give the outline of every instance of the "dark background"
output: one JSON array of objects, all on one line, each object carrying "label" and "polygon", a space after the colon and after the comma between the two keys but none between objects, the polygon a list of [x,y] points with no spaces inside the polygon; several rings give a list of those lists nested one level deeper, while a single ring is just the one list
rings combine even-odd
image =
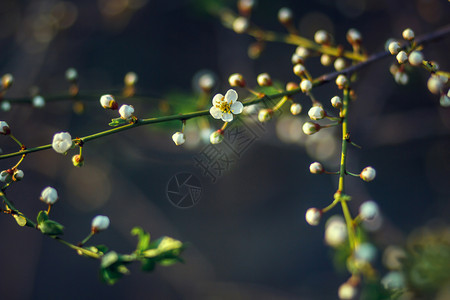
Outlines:
[{"label": "dark background", "polygon": [[[205,144],[176,147],[169,136],[180,127],[175,123],[171,129],[143,127],[90,142],[84,148],[86,166],[74,169],[69,156],[65,157],[49,150],[29,155],[20,167],[25,173],[24,180],[8,189],[8,197],[26,214],[32,216],[45,207],[38,199],[42,189],[50,185],[58,190],[60,200],[51,211],[52,218],[66,225],[65,238],[76,243],[88,233],[92,217],[99,213],[111,216],[111,229],[93,238],[93,244],[103,243],[120,252],[132,252],[136,239],[129,234],[133,226],[140,225],[156,238],[165,234],[190,243],[183,255],[186,263],[167,268],[159,267],[151,274],[141,273],[138,264],[131,266],[132,273],[110,288],[98,280],[98,262],[74,255],[73,251],[30,229],[20,228],[6,215],[0,218],[2,237],[0,247],[0,290],[2,299],[255,299],[335,299],[338,286],[349,277],[334,271],[327,246],[323,242],[323,221],[319,227],[309,227],[303,219],[306,208],[328,206],[337,187],[336,177],[314,176],[307,171],[311,161],[320,160],[330,169],[336,169],[340,150],[338,131],[328,130],[318,138],[302,136],[299,118],[284,120],[293,133],[281,139],[276,133],[284,130],[280,120],[274,120],[265,126],[249,149],[214,183],[196,167],[193,158],[201,152]],[[298,79],[292,74],[290,58],[295,46],[270,44],[259,60],[253,61],[247,57],[247,47],[254,41],[250,37],[238,35],[222,26],[218,17],[206,13],[206,7],[216,1],[107,0],[66,2],[45,0],[21,1],[2,0],[0,14],[0,74],[13,73],[16,82],[5,98],[27,97],[31,86],[39,86],[43,95],[64,93],[67,87],[63,74],[68,67],[75,67],[79,73],[81,91],[90,91],[95,97],[121,87],[124,74],[131,70],[139,74],[138,93],[151,96],[150,100],[133,102],[138,117],[159,116],[158,106],[169,92],[191,92],[192,77],[198,70],[209,69],[215,73],[219,81],[218,92],[226,92],[229,73],[242,72],[250,86],[256,86],[256,74],[267,72],[281,82]],[[360,81],[354,86],[359,98],[351,107],[349,124],[353,140],[364,148],[349,151],[349,169],[357,173],[369,164],[377,169],[377,179],[369,184],[353,178],[347,179],[347,192],[352,195],[351,210],[355,214],[360,203],[371,198],[378,202],[384,215],[384,226],[372,236],[380,250],[391,244],[402,245],[411,231],[429,223],[448,223],[450,122],[449,111],[439,106],[439,99],[426,89],[427,72],[417,69],[411,70],[409,85],[397,86],[389,72],[393,57],[372,65],[360,72]],[[412,27],[418,36],[435,30],[448,22],[449,2],[444,0],[386,1],[321,0],[317,1],[260,1],[251,19],[262,28],[283,31],[276,18],[278,8],[285,6],[292,8],[301,34],[311,39],[316,30],[323,28],[332,32],[337,42],[344,44],[346,31],[352,27],[359,29],[369,54],[381,51],[387,38],[400,37],[403,28]],[[25,104],[14,104],[9,112],[0,112],[0,119],[8,122],[15,136],[29,147],[50,143],[55,132],[68,131],[75,137],[108,129],[107,122],[117,114],[102,109],[97,101],[86,101],[86,112],[81,115],[73,113],[71,100],[47,103],[45,108],[37,109]],[[181,171],[193,172],[202,182],[203,193],[199,204],[189,209],[177,209],[166,199],[166,184],[173,175]],[[448,53],[449,43],[449,39],[425,46],[425,59],[436,60],[443,70],[449,70]],[[329,108],[329,99],[339,91],[331,84],[317,89],[315,95]],[[332,71],[312,60],[307,65],[314,77]],[[17,150],[16,144],[3,136],[0,144],[5,154]],[[304,108],[303,119],[311,104],[304,96],[296,96]],[[1,169],[12,167],[17,159],[1,160]],[[235,10],[235,1],[226,1],[224,5]],[[238,90],[242,100],[249,94],[244,90]],[[336,207],[329,215],[342,213]],[[221,122],[213,122],[213,128],[219,128]]]}]

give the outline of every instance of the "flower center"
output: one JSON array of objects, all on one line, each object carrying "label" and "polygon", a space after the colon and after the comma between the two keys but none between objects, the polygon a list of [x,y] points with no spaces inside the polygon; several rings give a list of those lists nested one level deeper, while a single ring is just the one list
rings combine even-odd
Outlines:
[{"label": "flower center", "polygon": [[224,113],[229,113],[231,109],[230,104],[224,101],[221,101],[223,102],[219,105],[219,109]]}]

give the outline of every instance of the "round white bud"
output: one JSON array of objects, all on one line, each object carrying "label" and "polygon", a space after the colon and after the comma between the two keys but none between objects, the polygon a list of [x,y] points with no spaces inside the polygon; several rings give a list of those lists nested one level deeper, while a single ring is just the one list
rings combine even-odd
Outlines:
[{"label": "round white bud", "polygon": [[350,300],[354,299],[357,293],[357,292],[356,288],[352,285],[350,283],[346,282],[341,285],[338,290],[338,296],[340,300]]},{"label": "round white bud", "polygon": [[292,64],[296,65],[297,64],[302,64],[304,63],[304,59],[301,55],[300,57],[297,53],[294,53],[291,58],[291,60]]},{"label": "round white bud", "polygon": [[301,112],[302,108],[301,104],[297,103],[293,103],[290,108],[290,111],[292,115],[297,115]]},{"label": "round white bud", "polygon": [[423,54],[419,51],[412,51],[409,55],[408,60],[411,65],[415,66],[419,66],[422,64],[423,60]]},{"label": "round white bud", "polygon": [[135,85],[138,79],[138,75],[134,72],[128,72],[124,77],[124,81],[125,85],[130,86],[131,86]]},{"label": "round white bud", "polygon": [[177,146],[181,145],[185,143],[185,137],[184,133],[181,132],[177,132],[173,134],[172,139]]},{"label": "round white bud", "polygon": [[32,103],[33,107],[40,108],[44,107],[45,105],[45,100],[42,96],[38,95],[37,95],[32,98]]},{"label": "round white bud", "polygon": [[294,74],[298,76],[302,76],[305,72],[306,69],[305,68],[303,64],[297,63],[299,64],[294,65],[293,70]]},{"label": "round white bud", "polygon": [[269,74],[267,73],[262,73],[257,76],[257,81],[260,86],[271,86],[272,84],[272,80]]},{"label": "round white bud", "polygon": [[46,187],[41,193],[40,200],[47,204],[52,205],[59,199],[57,191],[52,187]]},{"label": "round white bud", "polygon": [[374,168],[369,166],[365,168],[364,168],[360,174],[360,178],[367,182],[369,182],[375,179],[376,175],[376,172]]},{"label": "round white bud", "polygon": [[108,217],[107,216],[99,215],[95,217],[94,217],[92,221],[91,226],[93,232],[98,232],[104,230],[105,230],[109,227],[110,223],[110,221]]},{"label": "round white bud", "polygon": [[320,174],[324,172],[324,170],[323,165],[319,162],[313,162],[312,164],[311,162],[309,169],[312,174]]},{"label": "round white bud", "polygon": [[235,87],[245,87],[246,84],[244,79],[242,75],[238,73],[235,73],[230,75],[228,80],[230,85],[230,86]]},{"label": "round white bud", "polygon": [[21,170],[17,169],[14,171],[13,178],[17,181],[18,181],[22,180],[24,176],[24,172]]},{"label": "round white bud", "polygon": [[208,92],[214,87],[215,83],[215,81],[214,76],[208,73],[201,75],[200,78],[198,80],[198,84],[203,91],[207,91]]},{"label": "round white bud", "polygon": [[120,113],[121,118],[127,120],[131,118],[134,112],[134,108],[133,106],[124,104],[124,105],[121,106],[119,110],[119,115]]},{"label": "round white bud", "polygon": [[342,101],[340,97],[339,96],[335,96],[331,99],[331,103],[333,107],[338,108],[342,107]]},{"label": "round white bud", "polygon": [[341,89],[348,83],[348,80],[346,76],[342,74],[341,74],[337,76],[336,81],[337,86]]},{"label": "round white bud", "polygon": [[336,59],[334,63],[334,68],[338,71],[340,71],[346,68],[346,63],[344,58],[340,57]]},{"label": "round white bud", "polygon": [[310,208],[306,211],[305,218],[306,220],[309,225],[315,226],[319,224],[321,219],[322,213],[319,209],[315,208]]},{"label": "round white bud", "polygon": [[287,24],[291,22],[293,17],[293,13],[291,9],[286,7],[282,7],[278,12],[278,19],[280,22],[281,23],[286,25]]},{"label": "round white bud", "polygon": [[432,75],[428,80],[427,85],[427,86],[431,93],[436,94],[440,94],[441,91],[444,86],[444,84],[442,81],[439,76]]},{"label": "round white bud", "polygon": [[222,130],[218,130],[213,132],[212,132],[210,136],[210,140],[211,144],[218,144],[222,142],[224,138]]},{"label": "round white bud", "polygon": [[312,88],[313,87],[311,81],[310,81],[306,79],[305,79],[301,81],[300,85],[301,91],[305,93],[310,91]]},{"label": "round white bud", "polygon": [[115,100],[113,96],[109,94],[105,94],[107,95],[102,95],[100,98],[100,103],[103,108],[108,109],[116,109],[118,108],[118,104]]},{"label": "round white bud", "polygon": [[52,148],[57,152],[63,154],[69,150],[72,146],[73,144],[71,135],[67,132],[59,132],[61,133],[56,133],[53,138],[52,144]]},{"label": "round white bud", "polygon": [[11,132],[9,125],[4,121],[0,121],[0,134],[5,135],[9,135]]},{"label": "round white bud", "polygon": [[331,65],[333,61],[333,57],[327,54],[322,54],[320,58],[320,61],[323,66],[327,66]]},{"label": "round white bud", "polygon": [[0,181],[5,183],[9,183],[12,182],[12,174],[11,170],[4,170],[0,172]]},{"label": "round white bud", "polygon": [[11,103],[9,101],[5,100],[1,101],[1,106],[0,104],[1,110],[6,112],[11,110]]},{"label": "round white bud", "polygon": [[355,258],[360,261],[365,262],[373,262],[376,256],[377,252],[375,246],[370,243],[365,242],[367,243],[362,243],[356,247],[355,252]]},{"label": "round white bud", "polygon": [[78,75],[77,70],[73,68],[70,68],[66,70],[65,75],[66,79],[69,81],[74,81],[78,79]]},{"label": "round white bud", "polygon": [[346,37],[349,43],[351,44],[358,43],[358,44],[362,41],[362,37],[360,32],[357,30],[353,28],[352,28],[350,29],[349,29],[346,35]]},{"label": "round white bud", "polygon": [[413,39],[414,39],[415,35],[413,30],[409,28],[405,29],[402,33],[402,35],[404,39],[409,41]]},{"label": "round white bud", "polygon": [[363,203],[360,205],[359,210],[360,217],[364,220],[372,220],[379,215],[379,208],[375,201],[367,201]]},{"label": "round white bud", "polygon": [[320,125],[312,122],[307,121],[309,122],[305,122],[302,127],[303,132],[307,135],[311,135],[319,131],[320,129]]},{"label": "round white bud", "polygon": [[392,41],[389,45],[388,48],[389,52],[393,55],[399,54],[397,53],[399,52],[401,48],[400,44],[396,41]]},{"label": "round white bud", "polygon": [[325,113],[324,109],[320,106],[312,106],[308,112],[308,114],[311,120],[319,120],[324,118],[326,114]]},{"label": "round white bud", "polygon": [[239,34],[245,33],[247,30],[249,26],[249,22],[247,18],[242,16],[238,16],[233,22],[232,27],[235,32]]},{"label": "round white bud", "polygon": [[334,216],[330,218],[329,218],[325,226],[326,227],[325,232],[325,240],[326,244],[332,247],[337,247],[344,243],[346,241],[347,237],[347,228],[345,223],[342,217],[340,216]]},{"label": "round white bud", "polygon": [[404,63],[408,60],[408,56],[406,52],[402,50],[402,51],[399,52],[396,56],[396,58],[399,64],[403,64]]},{"label": "round white bud", "polygon": [[296,49],[295,53],[301,57],[303,58],[307,58],[310,54],[310,52],[307,48],[300,46],[299,45]]},{"label": "round white bud", "polygon": [[261,122],[265,122],[269,121],[272,117],[273,111],[272,109],[261,109],[258,114],[258,120]]},{"label": "round white bud", "polygon": [[319,44],[325,44],[330,42],[330,37],[328,33],[324,30],[317,30],[314,36],[314,41]]}]

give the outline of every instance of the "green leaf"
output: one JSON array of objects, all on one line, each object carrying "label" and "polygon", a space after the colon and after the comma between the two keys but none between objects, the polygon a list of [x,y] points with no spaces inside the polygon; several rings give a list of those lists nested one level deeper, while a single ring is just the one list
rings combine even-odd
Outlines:
[{"label": "green leaf", "polygon": [[119,261],[119,255],[114,251],[110,251],[102,257],[101,266],[101,268],[107,268],[111,266],[115,263]]},{"label": "green leaf", "polygon": [[137,252],[142,252],[148,249],[149,248],[150,238],[150,234],[146,232],[140,227],[134,227],[131,232],[131,234],[137,236],[138,238],[138,243],[136,249]]},{"label": "green leaf", "polygon": [[116,282],[124,275],[116,270],[109,268],[103,268],[100,270],[100,274],[101,280],[109,285],[112,285],[116,283]]},{"label": "green leaf", "polygon": [[42,233],[48,235],[59,235],[63,234],[63,232],[64,226],[60,224],[55,221],[51,220],[47,220],[38,225]]},{"label": "green leaf", "polygon": [[142,264],[141,268],[144,272],[145,271],[149,272],[154,270],[156,264],[154,260],[149,258],[147,258],[142,260]]},{"label": "green leaf", "polygon": [[109,126],[114,127],[122,125],[128,124],[129,122],[121,118],[114,118],[116,119],[112,119],[112,120],[109,124]]},{"label": "green leaf", "polygon": [[47,211],[40,211],[38,214],[37,218],[37,222],[39,225],[44,222],[48,220],[48,215]]},{"label": "green leaf", "polygon": [[23,227],[24,226],[27,224],[27,221],[25,217],[19,212],[18,214],[13,214],[13,216],[15,219],[18,225]]}]

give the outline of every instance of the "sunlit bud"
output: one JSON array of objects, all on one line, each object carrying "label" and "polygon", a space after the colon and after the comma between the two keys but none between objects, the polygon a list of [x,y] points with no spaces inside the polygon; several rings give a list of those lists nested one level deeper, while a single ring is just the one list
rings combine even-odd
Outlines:
[{"label": "sunlit bud", "polygon": [[173,134],[172,138],[174,142],[177,146],[181,145],[185,143],[185,137],[184,133],[180,132],[175,132],[177,133]]},{"label": "sunlit bud", "polygon": [[423,60],[423,54],[419,51],[412,51],[409,55],[408,60],[410,64],[414,66],[418,66],[422,64]]},{"label": "sunlit bud", "polygon": [[107,216],[99,215],[94,218],[93,219],[91,224],[92,232],[96,233],[100,231],[106,230],[109,226],[110,225],[110,221],[108,217]]},{"label": "sunlit bud", "polygon": [[57,201],[58,201],[58,194],[56,190],[52,187],[46,187],[41,193],[40,200],[47,204],[52,205]]},{"label": "sunlit bud", "polygon": [[260,86],[271,86],[272,84],[272,80],[269,74],[267,73],[262,73],[257,76],[257,81]]},{"label": "sunlit bud", "polygon": [[440,94],[441,91],[444,86],[444,84],[442,80],[441,80],[439,76],[432,75],[428,80],[427,85],[427,86],[431,93],[436,94]]},{"label": "sunlit bud", "polygon": [[346,76],[342,74],[340,74],[336,79],[336,84],[340,90],[341,89],[343,88],[347,85],[348,81],[348,80]]},{"label": "sunlit bud", "polygon": [[223,130],[219,130],[212,132],[210,136],[210,140],[211,144],[218,144],[222,142],[224,138],[223,134]]},{"label": "sunlit bud", "polygon": [[327,66],[331,65],[333,62],[333,57],[327,54],[322,54],[320,58],[320,61],[322,65]]},{"label": "sunlit bud", "polygon": [[302,108],[302,106],[298,103],[293,103],[290,108],[290,111],[292,115],[297,115],[301,112]]},{"label": "sunlit bud", "polygon": [[305,68],[303,64],[297,63],[299,64],[294,65],[293,70],[294,74],[298,76],[303,76],[305,72],[306,69]]},{"label": "sunlit bud", "polygon": [[402,272],[398,271],[392,271],[387,274],[381,279],[381,284],[383,285],[385,289],[394,291],[397,290],[402,290],[405,286],[405,278]]},{"label": "sunlit bud", "polygon": [[322,213],[319,209],[315,208],[309,208],[306,212],[305,216],[306,222],[310,225],[315,226],[319,224],[321,219]]},{"label": "sunlit bud", "polygon": [[442,95],[440,98],[440,105],[443,107],[449,107],[450,105],[450,97],[447,93],[447,95]]},{"label": "sunlit bud", "polygon": [[286,85],[286,89],[287,91],[291,91],[299,88],[299,85],[297,83],[293,82],[288,82]]},{"label": "sunlit bud", "polygon": [[24,176],[24,172],[21,170],[17,169],[14,171],[13,178],[14,180],[18,181],[22,180]]},{"label": "sunlit bud", "polygon": [[372,263],[376,256],[377,252],[375,246],[368,242],[360,244],[356,249],[355,252],[355,258],[360,261]]},{"label": "sunlit bud", "polygon": [[121,106],[119,110],[119,115],[120,113],[121,118],[126,120],[132,117],[134,110],[133,106],[124,104],[124,105]]},{"label": "sunlit bud", "polygon": [[82,155],[78,154],[72,157],[72,162],[75,167],[82,167],[84,164],[84,157]]},{"label": "sunlit bud", "polygon": [[1,107],[0,105],[1,110],[7,112],[5,111],[10,111],[11,109],[11,103],[9,101],[5,100],[4,99],[1,103]]},{"label": "sunlit bud", "polygon": [[312,174],[320,174],[324,172],[324,170],[323,165],[319,162],[313,162],[312,164],[311,162],[309,169]]},{"label": "sunlit bud", "polygon": [[305,93],[310,91],[312,89],[312,85],[311,81],[310,81],[306,79],[305,79],[301,81],[300,85],[301,91]]},{"label": "sunlit bud", "polygon": [[334,68],[338,71],[340,71],[346,68],[346,63],[345,58],[344,60],[341,56],[340,58],[337,58],[334,63]]},{"label": "sunlit bud", "polygon": [[9,125],[4,121],[0,121],[0,134],[5,135],[9,135],[11,131]]},{"label": "sunlit bud", "polygon": [[408,56],[406,52],[402,50],[403,51],[401,51],[397,54],[396,58],[399,64],[403,64],[404,63],[408,60]]},{"label": "sunlit bud", "polygon": [[292,10],[288,8],[284,7],[280,9],[278,13],[278,20],[284,25],[286,25],[292,22],[293,14]]},{"label": "sunlit bud", "polygon": [[292,65],[293,64],[302,64],[304,63],[304,59],[303,57],[298,55],[299,54],[294,53],[291,58]]},{"label": "sunlit bud", "polygon": [[309,117],[313,120],[319,120],[324,118],[326,114],[324,110],[321,106],[312,106],[308,112]]},{"label": "sunlit bud", "polygon": [[13,174],[12,170],[3,170],[5,171],[1,171],[0,176],[0,181],[5,183],[9,183],[13,181],[12,177],[13,175]]},{"label": "sunlit bud", "polygon": [[2,89],[6,90],[6,89],[10,88],[14,81],[14,76],[13,78],[12,74],[6,73],[8,74],[4,74],[1,78],[1,81]]},{"label": "sunlit bud", "polygon": [[110,109],[114,110],[118,108],[118,103],[117,103],[112,95],[107,94],[101,96],[100,101],[101,106],[106,109]]},{"label": "sunlit bud", "polygon": [[357,30],[353,28],[352,28],[350,29],[349,29],[346,35],[347,41],[351,44],[360,44],[362,40],[362,38],[361,33]]},{"label": "sunlit bud", "polygon": [[253,0],[239,0],[237,4],[240,15],[241,14],[246,16],[250,14],[255,4],[255,1]]},{"label": "sunlit bud", "polygon": [[409,41],[413,39],[414,39],[415,35],[412,29],[408,28],[406,29],[402,32],[402,35],[404,39]]},{"label": "sunlit bud", "polygon": [[398,71],[399,72],[395,73],[394,78],[397,83],[402,85],[406,85],[408,83],[409,79],[408,74],[404,72]]},{"label": "sunlit bud", "polygon": [[33,107],[40,108],[44,107],[45,105],[45,100],[42,96],[38,95],[32,98],[32,103]]},{"label": "sunlit bud", "polygon": [[319,30],[315,32],[314,38],[315,42],[319,44],[329,44],[330,42],[330,35],[324,30]]},{"label": "sunlit bud", "polygon": [[233,30],[237,33],[240,34],[245,33],[249,26],[249,22],[247,18],[242,16],[238,16],[234,21],[232,25]]},{"label": "sunlit bud", "polygon": [[300,46],[299,45],[296,49],[295,53],[301,57],[303,58],[307,58],[310,54],[310,52],[307,48]]},{"label": "sunlit bud", "polygon": [[319,126],[321,125],[311,122],[307,121],[309,122],[305,122],[302,127],[303,132],[307,135],[311,135],[319,131],[321,127]]},{"label": "sunlit bud", "polygon": [[136,73],[134,72],[129,72],[125,74],[124,81],[125,85],[130,86],[131,86],[135,85],[138,79],[138,77]]},{"label": "sunlit bud", "polygon": [[265,122],[269,121],[272,117],[273,111],[272,109],[261,109],[258,114],[258,120],[261,122]]},{"label": "sunlit bud", "polygon": [[375,179],[376,175],[376,173],[375,169],[369,166],[365,168],[364,168],[360,174],[360,178],[367,182],[369,182]]},{"label": "sunlit bud", "polygon": [[72,146],[73,142],[70,133],[66,132],[59,132],[61,133],[56,133],[53,138],[52,146],[55,151],[59,153],[63,154],[69,150]]},{"label": "sunlit bud", "polygon": [[211,91],[215,84],[215,80],[213,76],[211,74],[207,73],[205,74],[204,74],[198,79],[198,83],[200,87],[204,92],[208,93]]},{"label": "sunlit bud", "polygon": [[392,55],[395,55],[399,53],[397,52],[399,52],[401,48],[400,44],[396,41],[392,41],[389,45],[388,47],[389,51]]},{"label": "sunlit bud", "polygon": [[333,107],[338,108],[342,107],[342,101],[340,97],[339,96],[335,96],[331,99],[331,103]]},{"label": "sunlit bud", "polygon": [[65,74],[66,80],[67,80],[71,82],[76,81],[78,78],[78,74],[76,70],[77,69],[71,68],[70,68],[66,70]]},{"label": "sunlit bud", "polygon": [[344,243],[347,239],[347,230],[346,225],[342,217],[340,216],[334,216],[327,220],[325,227],[326,227],[325,232],[325,240],[326,244],[332,247],[337,247]]},{"label": "sunlit bud", "polygon": [[347,282],[341,285],[338,290],[338,296],[340,300],[351,300],[355,298],[357,294],[357,290],[356,287],[351,284]]},{"label": "sunlit bud", "polygon": [[377,204],[373,201],[367,201],[363,203],[362,203],[359,209],[359,213],[361,218],[364,220],[372,220],[379,215],[379,209]]},{"label": "sunlit bud", "polygon": [[242,75],[238,73],[233,73],[235,74],[230,75],[228,80],[230,85],[230,86],[235,87],[245,87],[246,83]]}]

